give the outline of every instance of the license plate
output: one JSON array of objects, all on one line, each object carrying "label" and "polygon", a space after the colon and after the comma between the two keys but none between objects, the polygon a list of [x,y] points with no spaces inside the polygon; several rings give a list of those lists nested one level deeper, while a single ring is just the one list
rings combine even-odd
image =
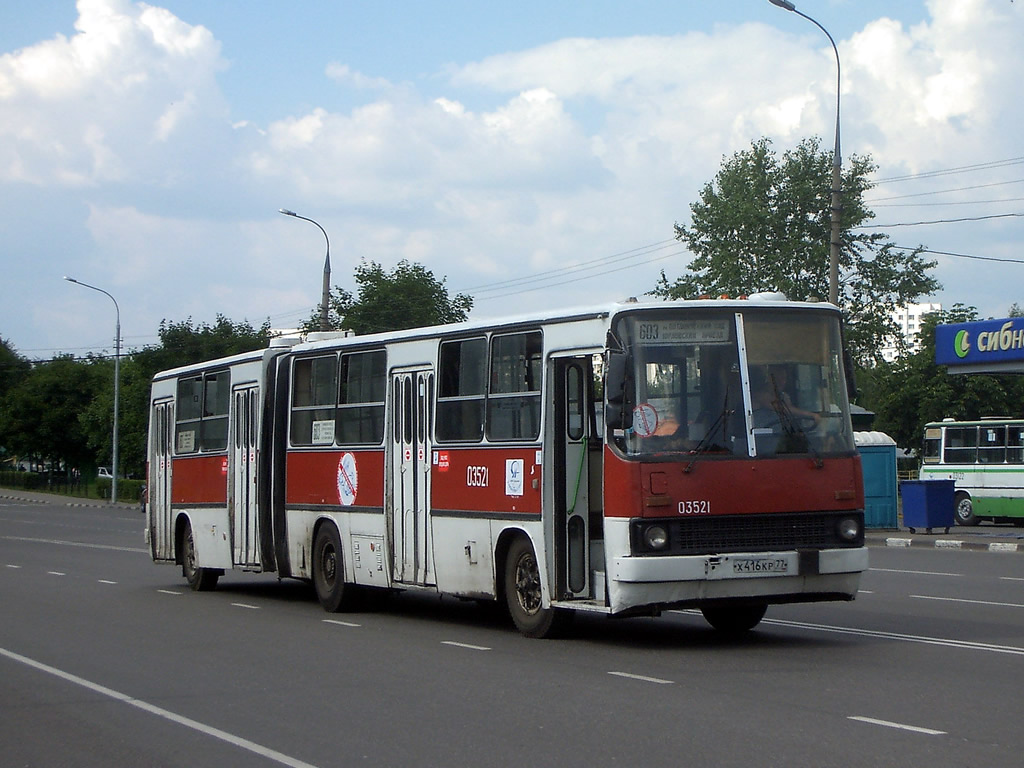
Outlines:
[{"label": "license plate", "polygon": [[732,574],[739,577],[746,576],[763,576],[789,573],[789,559],[780,557],[745,557],[741,558],[731,558]]},{"label": "license plate", "polygon": [[723,556],[708,558],[705,562],[705,574],[708,579],[756,578],[777,576],[794,575],[797,571],[796,562],[792,557],[777,554],[757,556]]}]

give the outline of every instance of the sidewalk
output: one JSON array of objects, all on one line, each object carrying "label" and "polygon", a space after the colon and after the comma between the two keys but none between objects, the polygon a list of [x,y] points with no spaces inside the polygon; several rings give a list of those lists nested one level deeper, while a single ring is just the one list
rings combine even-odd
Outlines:
[{"label": "sidewalk", "polygon": [[34,503],[64,504],[71,507],[88,507],[125,509],[132,508],[139,509],[138,501],[128,502],[119,501],[115,504],[108,500],[102,499],[93,499],[69,496],[44,492],[19,489],[0,488],[0,500],[16,501]]},{"label": "sidewalk", "polygon": [[927,548],[1001,552],[1024,552],[1024,528],[986,523],[974,527],[954,526],[949,529],[949,534],[945,533],[945,528],[934,528],[932,533],[927,533],[919,527],[913,535],[908,529],[868,529],[865,536],[866,544],[870,546],[882,546],[902,548]]}]

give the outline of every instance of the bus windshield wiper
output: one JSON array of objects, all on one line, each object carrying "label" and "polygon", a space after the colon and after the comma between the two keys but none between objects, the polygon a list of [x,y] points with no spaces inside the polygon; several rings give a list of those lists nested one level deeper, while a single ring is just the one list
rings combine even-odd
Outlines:
[{"label": "bus windshield wiper", "polygon": [[685,474],[691,472],[695,464],[700,456],[715,449],[723,449],[723,447],[712,443],[712,439],[720,429],[723,434],[723,438],[726,438],[724,427],[730,416],[736,411],[728,408],[728,390],[725,397],[725,403],[723,408],[709,428],[695,447],[689,452],[694,456],[684,469]]}]

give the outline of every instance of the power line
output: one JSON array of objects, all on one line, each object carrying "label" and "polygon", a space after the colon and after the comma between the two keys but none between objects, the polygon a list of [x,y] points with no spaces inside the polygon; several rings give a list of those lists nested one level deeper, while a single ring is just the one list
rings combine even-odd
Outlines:
[{"label": "power line", "polygon": [[1006,213],[985,216],[935,220],[887,224],[881,224],[861,225],[853,228],[858,229],[876,229],[926,225],[956,223],[994,219],[1017,217],[1024,217],[1023,213]]},{"label": "power line", "polygon": [[952,206],[990,204],[997,204],[1024,201],[1024,197],[1017,197],[1015,198],[1005,198],[989,200],[956,201],[942,202],[894,203],[889,203],[878,205],[874,205],[875,208],[892,207],[923,207]]},{"label": "power line", "polygon": [[1000,186],[1024,182],[1024,178],[1014,180],[962,187],[935,191],[880,198],[864,201],[870,204],[886,201],[921,197],[941,194]]},{"label": "power line", "polygon": [[911,251],[917,251],[922,253],[926,253],[976,260],[1024,264],[1024,259],[1019,259],[992,257],[974,255],[928,249],[916,247],[908,247],[896,245],[892,245],[891,247],[898,250]]},{"label": "power line", "polygon": [[548,280],[567,274],[573,274],[598,268],[602,265],[646,255],[669,247],[677,241],[673,238],[608,255],[600,257],[568,266],[537,272],[527,276],[489,283],[467,288],[465,292],[476,293],[484,293],[503,290],[516,285]]},{"label": "power line", "polygon": [[921,179],[932,178],[961,173],[1005,167],[1024,163],[1024,157],[1017,157],[1007,159],[987,162],[964,166],[892,177],[876,180],[872,182],[874,186],[890,183]]},{"label": "power line", "polygon": [[485,300],[495,299],[568,284],[583,280],[610,274],[663,260],[686,253],[685,249],[660,255],[642,262],[628,264],[582,277],[576,277],[549,284],[523,288],[492,296],[484,297]]}]

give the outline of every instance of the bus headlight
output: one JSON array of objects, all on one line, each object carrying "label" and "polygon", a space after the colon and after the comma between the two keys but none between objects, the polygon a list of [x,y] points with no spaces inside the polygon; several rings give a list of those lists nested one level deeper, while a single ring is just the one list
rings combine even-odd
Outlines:
[{"label": "bus headlight", "polygon": [[665,548],[668,543],[668,535],[664,526],[660,525],[651,525],[646,528],[644,532],[644,542],[647,548],[653,550],[660,550]]},{"label": "bus headlight", "polygon": [[854,542],[860,537],[860,524],[857,518],[849,517],[844,517],[839,520],[837,524],[837,532],[840,539],[847,542]]}]

